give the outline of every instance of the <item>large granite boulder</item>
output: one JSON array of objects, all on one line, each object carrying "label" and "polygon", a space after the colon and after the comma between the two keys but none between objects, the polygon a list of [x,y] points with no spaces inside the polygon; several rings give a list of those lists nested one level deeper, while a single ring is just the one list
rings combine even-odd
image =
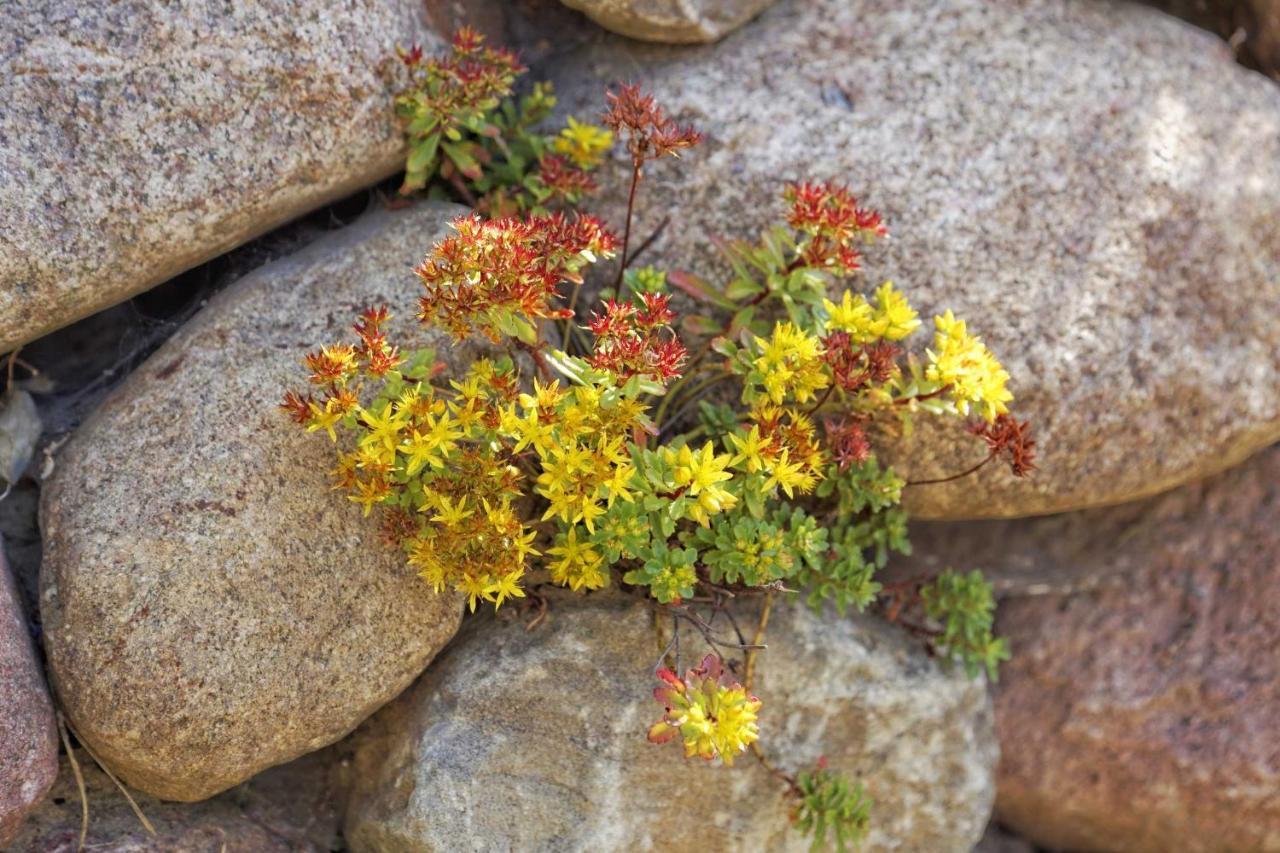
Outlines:
[{"label": "large granite boulder", "polygon": [[[220,294],[102,404],[61,452],[41,498],[45,550],[41,576],[41,610],[52,682],[78,735],[129,784],[165,799],[194,800],[213,795],[259,771],[335,741],[408,685],[455,632],[462,610],[457,598],[436,595],[404,563],[402,552],[384,544],[376,523],[330,490],[333,449],[324,435],[305,434],[276,408],[284,389],[306,383],[300,357],[321,343],[346,339],[354,314],[368,304],[390,304],[411,345],[444,342],[412,321],[416,285],[411,270],[461,208],[421,204],[398,214],[378,210],[314,246],[261,268]],[[467,348],[440,348],[441,358],[468,359]]]},{"label": "large granite boulder", "polygon": [[53,710],[42,669],[29,633],[21,597],[5,560],[3,540],[0,540],[0,845],[6,844],[16,832],[26,815],[38,805],[53,783],[57,772],[58,744]]},{"label": "large granite boulder", "polygon": [[997,808],[1001,820],[1028,838],[1052,849],[1115,851],[1280,851],[1280,615],[1280,447],[1216,478],[1131,505],[1027,521],[922,525],[914,537],[919,571],[954,563],[956,553],[989,571],[1005,597],[998,610],[997,631],[1008,638],[1013,652],[996,691],[997,729],[1002,747]]},{"label": "large granite boulder", "polygon": [[[638,244],[670,219],[644,261],[719,276],[711,237],[752,237],[780,216],[783,181],[810,177],[845,180],[886,216],[893,238],[867,252],[865,287],[892,277],[928,316],[950,307],[987,341],[1011,371],[1017,413],[1034,421],[1042,469],[1030,480],[1016,480],[997,464],[964,481],[910,490],[909,505],[920,516],[955,518],[1039,514],[1135,499],[1228,467],[1280,436],[1280,88],[1234,63],[1214,38],[1156,10],[1129,3],[1007,0],[793,0],[778,5],[713,47],[674,50],[600,35],[551,63],[566,113],[595,116],[603,107],[602,86],[613,81],[640,81],[677,116],[708,133],[703,146],[647,169],[635,231]],[[937,431],[923,418],[899,466],[915,480],[952,474],[983,458],[983,447],[959,428]],[[620,224],[628,169],[619,156],[601,182],[613,188],[594,205]]]},{"label": "large granite boulder", "polygon": [[[520,621],[481,621],[447,650],[410,691],[376,716],[358,735],[346,840],[357,853],[486,849],[542,850],[729,849],[807,850],[809,843],[790,827],[783,787],[748,754],[729,768],[683,757],[678,746],[647,743],[644,731],[662,712],[652,698],[653,668],[661,653],[647,605],[598,596],[583,604],[557,595],[548,622],[530,633]],[[945,670],[900,630],[874,619],[818,618],[805,608],[776,607],[754,690],[765,702],[761,714],[762,746],[786,770],[809,769],[824,754],[833,768],[861,777],[875,806],[866,850],[969,851],[983,833],[991,805],[991,770],[996,759],[985,684]],[[703,640],[684,636],[684,655],[702,655]]]},{"label": "large granite boulder", "polygon": [[766,8],[774,0],[660,0],[564,0],[566,5],[583,12],[598,24],[620,34],[645,41],[679,44],[716,41],[736,29]]},{"label": "large granite boulder", "polygon": [[423,4],[414,0],[346,0],[341,3],[274,0],[224,7],[186,0],[176,3],[127,2],[86,4],[55,0],[8,4],[0,24],[0,197],[0,353],[130,296],[326,202],[352,192],[395,172],[404,161],[401,133],[393,113],[396,44],[422,43],[432,50],[443,43],[426,25]]}]

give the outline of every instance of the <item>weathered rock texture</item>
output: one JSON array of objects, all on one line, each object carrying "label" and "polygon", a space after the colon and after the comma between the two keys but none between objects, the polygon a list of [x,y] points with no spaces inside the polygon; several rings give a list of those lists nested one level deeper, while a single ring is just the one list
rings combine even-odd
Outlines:
[{"label": "weathered rock texture", "polygon": [[57,770],[58,741],[52,707],[41,667],[30,637],[19,592],[6,564],[3,541],[0,539],[0,845],[5,844],[14,834],[26,815],[37,805],[53,783]]},{"label": "weathered rock texture", "polygon": [[306,211],[386,177],[403,163],[401,135],[392,111],[396,45],[418,41],[431,48],[442,43],[426,26],[422,4],[411,0],[350,0],[300,3],[271,0],[227,8],[196,2],[83,4],[54,0],[9,4],[0,27],[0,199],[0,352],[124,299]]},{"label": "weathered rock texture", "polygon": [[[1015,481],[1002,466],[991,465],[975,478],[911,491],[911,506],[919,515],[951,518],[1037,514],[1135,499],[1227,467],[1280,436],[1280,157],[1280,87],[1232,63],[1214,38],[1152,9],[1124,3],[1006,0],[796,0],[776,6],[713,48],[672,50],[603,36],[553,65],[566,111],[588,116],[602,108],[601,85],[612,80],[641,81],[680,118],[707,132],[706,144],[647,170],[635,233],[639,242],[671,219],[645,260],[705,272],[715,255],[710,236],[751,237],[780,216],[783,181],[808,177],[846,180],[886,216],[894,237],[867,252],[865,287],[893,278],[928,316],[951,306],[1010,368],[1017,412],[1034,421],[1042,468],[1031,480]],[[957,428],[942,434],[922,428],[900,467],[916,479],[959,472],[983,457],[983,448]],[[616,161],[599,209],[619,223],[625,195],[625,164]]]},{"label": "weathered rock texture", "polygon": [[[750,849],[808,849],[788,823],[788,807],[777,782],[747,755],[730,768],[682,758],[677,745],[655,746],[645,740],[646,727],[662,713],[651,697],[657,649],[648,607],[596,596],[588,605],[556,598],[549,622],[530,634],[519,621],[480,624],[449,649],[414,687],[372,720],[357,738],[353,794],[346,824],[348,842],[355,851],[386,853],[470,849],[480,838],[488,848],[521,850]],[[945,673],[915,642],[881,621],[825,618],[783,606],[770,623],[769,650],[761,657],[756,692],[763,698],[762,742],[782,765],[799,770],[825,754],[833,767],[862,777],[876,806],[867,850],[969,851],[982,834],[991,804],[991,769],[996,759],[984,683]],[[682,645],[689,656],[704,644],[687,635]]]},{"label": "weathered rock texture", "polygon": [[[215,798],[196,804],[167,803],[133,792],[140,808],[157,831],[155,836],[148,833],[118,789],[81,748],[75,752],[85,781],[89,804],[88,832],[84,849],[100,853],[326,853],[339,849],[342,758],[334,749],[310,755],[284,766],[272,769]],[[38,808],[8,848],[15,853],[75,853],[81,829],[81,799],[70,764],[63,756],[59,778],[49,798]]]},{"label": "weathered rock texture", "polygon": [[1014,657],[1004,665],[996,694],[997,727],[1002,749],[997,810],[1002,822],[1051,849],[1126,851],[1280,851],[1280,844],[1280,620],[1280,451],[1277,447],[1223,476],[1130,506],[1031,521],[923,526],[913,537],[917,552],[953,563],[956,554],[994,574],[1009,596],[999,607],[997,630],[1009,639]]},{"label": "weathered rock texture", "polygon": [[[276,406],[285,389],[306,383],[300,357],[321,343],[345,339],[357,310],[372,303],[392,305],[410,345],[442,341],[412,322],[415,282],[411,271],[460,207],[424,205],[398,213],[377,212],[296,255],[265,266],[224,292],[148,361],[88,419],[58,457],[56,471],[41,497],[45,543],[41,605],[52,681],[79,735],[130,784],[164,799],[194,800],[209,796],[267,767],[334,742],[409,684],[454,632],[462,610],[454,598],[434,595],[403,563],[402,553],[381,543],[377,525],[330,490],[333,449],[323,435],[307,435],[281,415]],[[446,348],[440,355],[466,359],[466,349]]]},{"label": "weathered rock texture", "polygon": [[582,11],[598,24],[620,34],[645,41],[679,44],[716,41],[739,27],[770,5],[774,0],[563,0],[567,6]]}]

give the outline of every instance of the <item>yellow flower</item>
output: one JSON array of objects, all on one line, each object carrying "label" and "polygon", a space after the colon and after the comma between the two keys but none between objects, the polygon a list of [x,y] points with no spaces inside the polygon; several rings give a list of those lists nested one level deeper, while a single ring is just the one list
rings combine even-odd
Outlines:
[{"label": "yellow flower", "polygon": [[719,659],[712,655],[707,655],[700,666],[688,671],[684,679],[680,679],[668,670],[661,670],[658,674],[665,684],[654,692],[654,696],[667,707],[664,716],[649,729],[648,740],[657,743],[664,743],[679,735],[682,741],[686,757],[698,756],[709,760],[719,756],[726,765],[732,765],[735,756],[745,751],[759,737],[758,712],[763,704],[757,698],[748,694],[741,684],[728,682]]},{"label": "yellow flower", "polygon": [[886,281],[876,291],[875,295],[877,307],[871,329],[875,337],[895,341],[900,341],[914,332],[921,325],[917,313],[910,305],[906,297],[894,288],[892,281]]},{"label": "yellow flower", "polygon": [[927,351],[929,363],[926,368],[926,378],[950,389],[948,393],[960,413],[968,415],[971,405],[976,405],[989,423],[1008,411],[1007,404],[1014,396],[1005,388],[1009,375],[978,337],[969,335],[964,321],[957,320],[949,309],[944,315],[935,318],[935,330],[934,348]]},{"label": "yellow flower", "polygon": [[677,453],[665,448],[664,455],[675,467],[675,481],[678,486],[686,487],[688,495],[697,498],[697,503],[689,509],[689,517],[704,526],[709,526],[709,516],[733,509],[738,499],[719,484],[732,478],[732,474],[725,470],[732,458],[729,454],[715,455],[712,443],[708,440],[700,451],[692,451],[686,444]]},{"label": "yellow flower", "polygon": [[344,415],[335,404],[335,400],[328,400],[323,409],[314,401],[307,403],[312,415],[311,419],[307,423],[306,432],[314,432],[320,430],[326,431],[332,441],[336,441],[337,436],[334,428]]},{"label": "yellow flower", "polygon": [[483,592],[487,600],[493,601],[496,611],[507,598],[522,598],[526,596],[520,585],[524,572],[523,566],[514,571],[500,577],[486,586]]},{"label": "yellow flower", "polygon": [[814,398],[815,392],[826,387],[830,382],[821,362],[822,349],[818,339],[808,334],[791,322],[782,322],[775,325],[771,339],[754,338],[761,354],[754,360],[754,366],[761,376],[766,395],[775,403],[781,404],[789,394],[802,404]]},{"label": "yellow flower", "polygon": [[602,571],[603,557],[587,542],[578,542],[578,529],[576,525],[560,538],[561,544],[548,549],[548,555],[560,558],[547,566],[554,583],[568,586],[575,591],[583,589],[598,589],[606,586],[607,578]]},{"label": "yellow flower", "polygon": [[858,343],[869,341],[873,336],[871,330],[873,319],[873,310],[862,295],[854,295],[845,289],[840,305],[824,298],[823,305],[828,315],[827,331],[843,331],[848,333]]},{"label": "yellow flower", "polygon": [[763,487],[767,490],[775,486],[780,486],[789,498],[794,497],[794,490],[799,490],[802,494],[811,491],[816,484],[817,477],[804,469],[807,467],[803,461],[793,463],[789,461],[789,450],[784,449],[779,457],[772,465],[770,470],[771,474]]},{"label": "yellow flower", "polygon": [[474,510],[465,509],[466,499],[465,494],[454,505],[448,496],[429,492],[427,501],[420,510],[425,511],[434,507],[437,511],[431,520],[447,527],[455,527],[465,519],[474,514]]},{"label": "yellow flower", "polygon": [[550,424],[540,423],[538,411],[533,409],[523,418],[516,416],[513,406],[502,414],[502,430],[518,440],[512,451],[518,453],[531,445],[540,456],[545,456],[554,440],[554,432]]},{"label": "yellow flower", "polygon": [[356,494],[349,495],[348,499],[363,506],[363,516],[369,516],[373,505],[381,502],[389,493],[388,484],[380,478],[376,477],[368,481],[357,480],[355,484]]},{"label": "yellow flower", "polygon": [[769,445],[769,440],[761,438],[759,427],[754,425],[745,437],[733,433],[728,437],[738,451],[729,464],[737,466],[745,463],[745,468],[748,473],[756,473],[764,467],[765,463],[762,453]]},{"label": "yellow flower", "polygon": [[599,164],[601,157],[612,145],[613,137],[611,131],[595,125],[580,123],[570,115],[567,120],[567,127],[561,130],[559,136],[553,141],[553,148],[556,153],[567,156],[578,168],[589,169]]},{"label": "yellow flower", "polygon": [[469,610],[474,613],[478,601],[486,598],[486,589],[489,585],[488,575],[472,575],[468,574],[460,577],[455,584],[455,590],[464,593],[468,598]]},{"label": "yellow flower", "polygon": [[554,410],[566,394],[559,389],[559,381],[555,380],[546,386],[542,385],[536,377],[533,382],[535,395],[523,394],[519,395],[519,403],[526,409],[535,409]]},{"label": "yellow flower", "polygon": [[369,431],[361,440],[361,445],[381,445],[393,452],[400,442],[400,434],[406,426],[404,413],[393,413],[393,404],[389,401],[384,403],[380,413],[374,413],[361,407],[357,410],[361,420]]}]

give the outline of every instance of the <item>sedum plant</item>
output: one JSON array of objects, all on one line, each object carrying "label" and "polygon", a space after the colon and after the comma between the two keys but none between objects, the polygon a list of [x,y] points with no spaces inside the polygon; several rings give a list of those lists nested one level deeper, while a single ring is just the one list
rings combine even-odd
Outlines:
[{"label": "sedum plant", "polygon": [[[418,322],[444,330],[457,342],[479,335],[494,353],[451,375],[430,350],[406,350],[394,340],[386,307],[367,308],[356,321],[352,342],[327,344],[305,357],[310,386],[287,394],[282,407],[297,424],[336,443],[335,486],[367,516],[377,511],[383,534],[434,589],[464,595],[469,609],[531,598],[544,607],[539,588],[550,584],[585,593],[613,586],[652,601],[660,641],[653,743],[679,742],[686,756],[729,764],[748,751],[781,780],[793,802],[793,822],[819,846],[855,847],[872,818],[863,787],[824,765],[792,774],[774,767],[761,746],[760,708],[751,686],[773,603],[779,596],[801,596],[814,608],[878,612],[922,636],[936,654],[993,677],[1007,650],[991,633],[992,591],[978,572],[887,584],[876,579],[893,553],[909,553],[903,492],[935,481],[907,481],[877,459],[876,445],[918,415],[966,419],[984,456],[970,471],[1001,458],[1018,477],[1035,469],[1030,426],[1011,417],[1008,375],[978,336],[948,311],[926,325],[896,285],[857,286],[863,252],[888,233],[884,221],[838,182],[802,181],[784,188],[779,223],[755,240],[722,245],[732,275],[721,280],[629,263],[632,212],[646,163],[696,147],[701,134],[678,125],[635,85],[609,92],[602,128],[572,120],[554,136],[534,129],[553,103],[545,86],[513,101],[517,59],[463,30],[446,59],[424,59],[417,49],[402,54],[413,81],[398,103],[410,144],[405,191],[449,192],[476,205],[418,265]],[[615,136],[623,140],[632,171],[623,236],[574,207]],[[599,303],[581,318],[575,310],[579,289],[593,272],[608,284]],[[702,638],[704,656],[680,677],[680,628]],[[578,192],[552,191],[547,170],[576,170]],[[740,627],[729,601],[755,605],[755,627]]]}]

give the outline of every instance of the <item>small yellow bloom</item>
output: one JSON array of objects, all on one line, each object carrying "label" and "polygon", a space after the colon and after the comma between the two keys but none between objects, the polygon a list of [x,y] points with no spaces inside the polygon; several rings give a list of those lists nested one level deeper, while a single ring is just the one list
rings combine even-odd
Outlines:
[{"label": "small yellow bloom", "polygon": [[561,130],[559,136],[553,141],[553,150],[557,153],[567,156],[578,168],[589,169],[598,165],[603,154],[612,146],[613,140],[612,132],[596,125],[579,123],[571,115],[567,120],[567,127]]},{"label": "small yellow bloom", "polygon": [[322,430],[326,431],[331,440],[335,442],[337,437],[334,427],[344,415],[335,404],[333,400],[329,400],[322,409],[315,401],[307,403],[312,415],[311,419],[307,422],[306,431],[311,432]]},{"label": "small yellow bloom", "polygon": [[356,494],[348,496],[349,500],[361,504],[363,508],[363,513],[366,517],[370,515],[373,505],[381,502],[389,493],[389,488],[387,483],[379,478],[374,478],[370,480],[356,480],[355,485]]},{"label": "small yellow bloom", "polygon": [[983,417],[989,422],[1008,411],[1007,404],[1014,396],[1005,388],[1009,375],[978,337],[969,335],[964,321],[956,319],[949,309],[944,315],[935,318],[935,332],[934,347],[926,352],[929,360],[925,373],[926,378],[950,389],[948,393],[961,414],[968,414],[972,405],[977,405]]},{"label": "small yellow bloom", "polygon": [[589,543],[578,539],[578,529],[576,525],[560,538],[561,544],[548,549],[548,555],[560,558],[549,564],[548,569],[554,582],[560,585],[568,586],[575,591],[583,589],[598,589],[607,585],[607,578],[602,570],[603,558]]},{"label": "small yellow bloom", "polygon": [[905,295],[895,289],[892,281],[886,281],[876,291],[875,297],[877,307],[872,325],[872,331],[875,337],[893,341],[900,341],[914,332],[921,325],[917,313],[910,305]]},{"label": "small yellow bloom", "polygon": [[507,598],[524,598],[525,594],[520,585],[524,572],[523,566],[514,571],[500,577],[486,586],[484,592],[486,599],[493,602],[496,611]]},{"label": "small yellow bloom", "polygon": [[873,309],[862,295],[854,295],[846,289],[843,294],[841,303],[837,304],[824,298],[823,305],[828,315],[827,331],[841,331],[849,333],[853,340],[860,343],[870,340],[873,336],[871,329],[873,321]]},{"label": "small yellow bloom", "polygon": [[822,349],[820,342],[791,322],[776,323],[771,339],[755,338],[755,343],[761,354],[754,360],[754,367],[762,377],[766,394],[775,404],[781,404],[790,394],[797,402],[804,403],[814,398],[817,391],[827,387],[829,379],[821,361]]}]

